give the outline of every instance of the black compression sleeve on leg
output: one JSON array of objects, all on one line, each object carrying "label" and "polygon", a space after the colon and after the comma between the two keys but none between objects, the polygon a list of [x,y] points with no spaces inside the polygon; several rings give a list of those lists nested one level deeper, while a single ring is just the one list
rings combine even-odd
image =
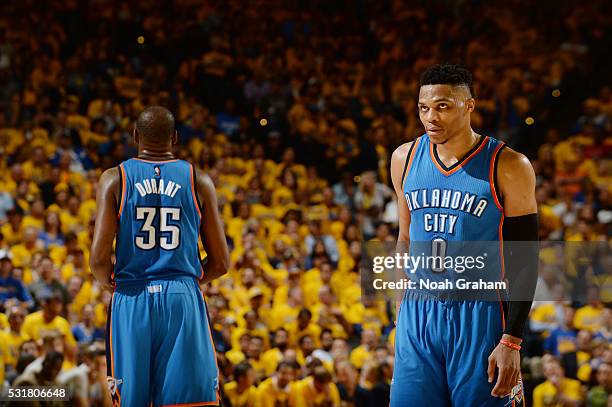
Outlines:
[{"label": "black compression sleeve on leg", "polygon": [[509,305],[505,333],[522,339],[525,324],[527,320],[532,303],[537,281],[537,274],[539,258],[538,231],[538,218],[536,213],[522,216],[505,218],[502,230],[504,245],[504,260],[505,272],[509,285]]}]

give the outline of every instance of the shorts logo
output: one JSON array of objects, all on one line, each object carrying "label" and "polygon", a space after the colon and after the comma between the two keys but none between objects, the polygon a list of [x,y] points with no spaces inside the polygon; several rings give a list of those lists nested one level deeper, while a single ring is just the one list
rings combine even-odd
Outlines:
[{"label": "shorts logo", "polygon": [[118,386],[123,383],[122,379],[116,379],[110,376],[107,376],[107,383],[111,396],[115,396],[117,394]]},{"label": "shorts logo", "polygon": [[157,293],[162,292],[162,285],[152,285],[147,287],[149,293]]},{"label": "shorts logo", "polygon": [[519,381],[517,385],[512,388],[509,397],[508,402],[504,405],[507,406],[512,405],[513,402],[517,403],[521,403],[523,399],[523,392],[522,379],[519,379]]}]

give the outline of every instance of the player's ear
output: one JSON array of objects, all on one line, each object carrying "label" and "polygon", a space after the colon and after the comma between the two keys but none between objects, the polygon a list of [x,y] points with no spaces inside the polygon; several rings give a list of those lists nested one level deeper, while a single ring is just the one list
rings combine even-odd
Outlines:
[{"label": "player's ear", "polygon": [[134,127],[133,132],[133,136],[135,145],[138,145],[139,141],[139,135],[136,129],[136,127]]},{"label": "player's ear", "polygon": [[172,145],[174,145],[178,144],[178,134],[177,130],[175,130],[171,139]]},{"label": "player's ear", "polygon": [[475,109],[475,99],[470,97],[470,98],[467,99],[465,103],[467,111],[470,113],[472,113]]}]

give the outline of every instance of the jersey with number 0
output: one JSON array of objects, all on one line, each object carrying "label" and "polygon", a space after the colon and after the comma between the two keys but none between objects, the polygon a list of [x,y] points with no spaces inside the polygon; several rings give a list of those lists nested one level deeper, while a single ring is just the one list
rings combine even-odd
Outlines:
[{"label": "jersey with number 0", "polygon": [[[494,138],[482,136],[474,147],[460,160],[450,167],[445,166],[438,156],[436,147],[425,133],[414,142],[406,162],[403,191],[410,213],[410,224],[411,256],[425,255],[438,256],[454,261],[451,267],[441,267],[439,271],[430,269],[417,271],[417,278],[441,281],[481,277],[488,281],[500,281],[503,277],[502,263],[499,243],[503,216],[503,212],[495,187],[495,162],[504,144]],[[467,257],[475,258],[471,271],[463,271],[465,267],[457,270],[453,269],[458,257]],[[487,266],[480,269],[473,267],[481,264]]]},{"label": "jersey with number 0", "polygon": [[195,175],[193,166],[184,160],[148,161],[136,158],[125,161],[119,166],[121,178],[121,194],[119,202],[119,225],[116,244],[116,255],[117,259],[113,279],[117,282],[143,281],[184,276],[201,277],[202,269],[199,258],[198,243],[201,217],[194,183]]}]

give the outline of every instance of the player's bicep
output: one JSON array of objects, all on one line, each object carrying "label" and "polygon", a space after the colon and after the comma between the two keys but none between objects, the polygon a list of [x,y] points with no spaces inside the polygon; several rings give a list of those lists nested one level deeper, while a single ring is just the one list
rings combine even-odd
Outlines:
[{"label": "player's bicep", "polygon": [[104,172],[101,176],[96,197],[96,203],[97,207],[96,212],[95,225],[91,251],[92,257],[103,260],[107,257],[110,258],[112,249],[112,245],[117,229],[117,199],[116,199],[119,180],[119,174],[115,167]]},{"label": "player's bicep", "polygon": [[405,180],[406,170],[406,163],[411,145],[411,143],[407,143],[397,148],[394,152],[391,159],[391,169],[390,167],[392,181],[397,200],[399,229],[398,238],[399,241],[409,241],[410,212],[405,198],[403,189]]},{"label": "player's bicep", "polygon": [[537,205],[535,197],[535,191],[536,181],[535,174],[530,162],[525,156],[507,148],[501,151],[497,172],[497,177],[503,201],[504,213],[505,217],[514,217],[537,213]]},{"label": "player's bicep", "polygon": [[212,259],[221,261],[227,265],[229,262],[229,252],[224,232],[223,223],[219,213],[216,193],[213,182],[207,175],[203,174],[197,171],[197,190],[198,196],[202,205],[202,216],[201,233],[204,247],[208,255]]},{"label": "player's bicep", "polygon": [[410,212],[405,199],[404,196],[397,196],[398,212],[398,241],[409,241],[410,239],[409,235],[410,221]]}]

